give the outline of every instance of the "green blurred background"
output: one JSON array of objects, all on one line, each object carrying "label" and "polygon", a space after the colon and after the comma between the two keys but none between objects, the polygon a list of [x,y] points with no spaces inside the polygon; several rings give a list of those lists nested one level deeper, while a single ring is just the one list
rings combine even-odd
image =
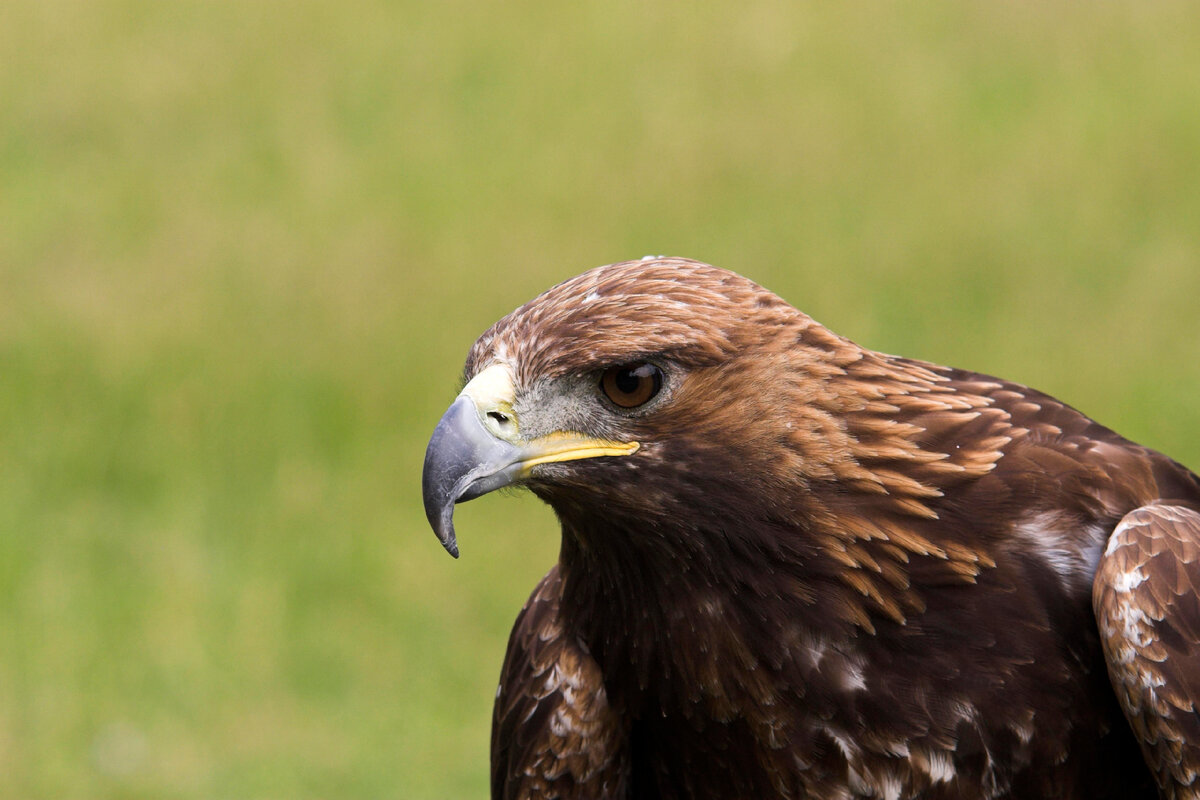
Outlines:
[{"label": "green blurred background", "polygon": [[0,798],[484,798],[490,706],[508,629],[527,592],[556,556],[554,517],[529,496],[491,497],[458,510],[462,560],[450,560],[425,526],[418,480],[426,437],[454,393],[466,348],[492,321],[551,284],[598,264],[659,252],[700,258],[754,277],[837,331],[878,349],[1000,374],[1052,392],[1128,435],[1200,467],[1200,6],[1187,2],[873,4],[552,2],[161,2],[157,0],[15,0],[0,7]]}]

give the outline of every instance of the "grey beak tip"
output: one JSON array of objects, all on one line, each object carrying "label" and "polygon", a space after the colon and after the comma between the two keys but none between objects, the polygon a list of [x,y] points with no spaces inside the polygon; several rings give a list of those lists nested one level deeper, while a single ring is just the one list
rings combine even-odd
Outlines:
[{"label": "grey beak tip", "polygon": [[437,455],[434,443],[440,438],[436,433],[427,452],[423,477],[423,499],[427,519],[436,536],[443,546],[453,557],[458,558],[459,554],[453,520],[454,507],[457,493],[453,487],[454,480],[446,476],[444,466],[437,463]]},{"label": "grey beak tip", "polygon": [[451,502],[435,512],[429,513],[430,521],[436,535],[447,552],[454,558],[459,558],[459,553],[453,521],[454,503]]}]

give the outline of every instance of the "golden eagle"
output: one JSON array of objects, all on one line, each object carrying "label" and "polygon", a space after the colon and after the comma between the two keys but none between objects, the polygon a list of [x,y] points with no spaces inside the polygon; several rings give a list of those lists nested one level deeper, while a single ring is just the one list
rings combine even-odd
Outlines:
[{"label": "golden eagle", "polygon": [[1048,395],[994,377],[873,352],[840,337],[746,278],[693,260],[657,258],[600,267],[556,286],[495,324],[469,351],[465,387],[436,427],[427,451],[422,482],[426,512],[445,548],[457,556],[452,506],[503,486],[524,485],[553,507],[563,527],[560,559],[536,588],[513,629],[494,707],[491,789],[495,798],[1101,798],[1200,798],[1200,478],[1175,461],[1127,440]]}]

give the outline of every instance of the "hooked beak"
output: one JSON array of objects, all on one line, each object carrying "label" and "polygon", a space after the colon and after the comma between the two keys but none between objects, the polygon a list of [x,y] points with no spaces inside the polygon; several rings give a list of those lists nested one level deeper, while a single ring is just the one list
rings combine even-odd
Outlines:
[{"label": "hooked beak", "polygon": [[619,442],[592,438],[575,432],[558,432],[531,439],[522,438],[513,406],[515,391],[510,370],[506,364],[496,363],[479,372],[467,385],[439,421],[428,444],[423,469],[422,488],[425,511],[432,528],[447,551],[456,558],[459,554],[453,523],[453,506],[522,480],[539,464],[606,456],[630,455],[638,449],[638,442]]}]

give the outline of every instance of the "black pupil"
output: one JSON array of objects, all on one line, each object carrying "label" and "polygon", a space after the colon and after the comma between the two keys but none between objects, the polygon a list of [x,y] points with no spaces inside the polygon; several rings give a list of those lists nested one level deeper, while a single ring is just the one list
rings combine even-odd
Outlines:
[{"label": "black pupil", "polygon": [[627,368],[619,370],[615,377],[615,384],[617,389],[624,394],[632,394],[636,393],[643,379],[649,377],[649,365],[644,365],[631,369]]}]

